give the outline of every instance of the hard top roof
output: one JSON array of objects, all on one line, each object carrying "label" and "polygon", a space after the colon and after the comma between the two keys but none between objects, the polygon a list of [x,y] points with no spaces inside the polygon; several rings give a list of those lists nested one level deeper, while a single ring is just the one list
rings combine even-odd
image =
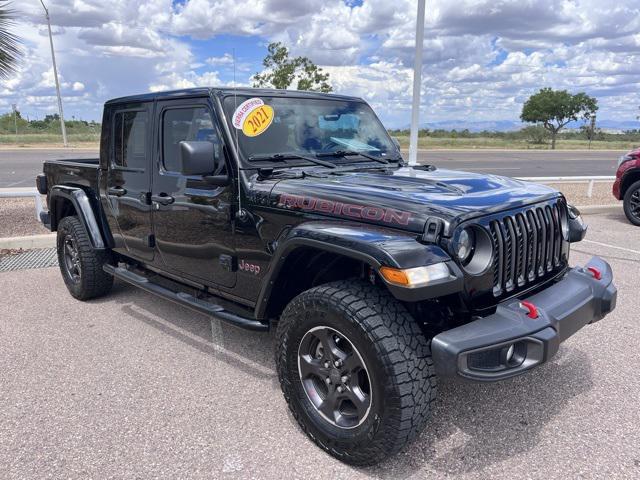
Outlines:
[{"label": "hard top roof", "polygon": [[198,87],[194,88],[139,94],[111,99],[105,104],[127,103],[132,102],[151,101],[184,97],[203,96],[210,94],[224,96],[235,94],[241,96],[285,96],[301,98],[329,99],[355,101],[362,101],[362,99],[356,97],[308,91],[273,89],[262,89],[243,87],[234,88],[228,87],[221,88],[213,87]]}]

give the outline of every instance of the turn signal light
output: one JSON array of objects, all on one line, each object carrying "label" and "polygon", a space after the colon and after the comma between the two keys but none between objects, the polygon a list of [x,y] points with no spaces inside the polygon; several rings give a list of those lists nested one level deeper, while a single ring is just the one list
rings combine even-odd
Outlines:
[{"label": "turn signal light", "polygon": [[441,262],[433,265],[404,269],[399,269],[385,266],[381,267],[379,271],[382,277],[389,283],[409,288],[414,288],[423,286],[435,281],[449,278],[451,274],[446,264]]},{"label": "turn signal light", "polygon": [[409,279],[404,270],[387,267],[382,266],[380,269],[381,274],[388,282],[406,286],[410,285],[409,284]]}]

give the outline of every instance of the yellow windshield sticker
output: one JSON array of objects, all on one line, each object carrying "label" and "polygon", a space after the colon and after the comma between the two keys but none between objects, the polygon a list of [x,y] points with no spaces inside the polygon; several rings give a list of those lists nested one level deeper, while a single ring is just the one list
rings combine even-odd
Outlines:
[{"label": "yellow windshield sticker", "polygon": [[243,131],[246,136],[253,137],[257,136],[264,132],[272,123],[274,116],[274,111],[272,107],[266,104],[259,98],[252,98],[245,101],[237,107],[232,117],[232,122],[234,127]]},{"label": "yellow windshield sticker", "polygon": [[268,105],[264,105],[255,109],[249,113],[243,123],[242,128],[244,134],[250,137],[252,137],[262,134],[271,124],[274,117],[274,111],[272,107]]}]

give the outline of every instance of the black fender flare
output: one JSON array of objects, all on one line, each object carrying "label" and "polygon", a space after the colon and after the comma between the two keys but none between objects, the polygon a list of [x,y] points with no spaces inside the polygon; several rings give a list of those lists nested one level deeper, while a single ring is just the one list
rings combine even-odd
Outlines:
[{"label": "black fender flare", "polygon": [[458,292],[463,289],[463,273],[451,258],[440,246],[418,242],[419,235],[381,227],[357,224],[318,221],[305,223],[292,228],[283,234],[277,241],[270,267],[263,281],[256,307],[256,318],[262,318],[265,314],[270,298],[277,293],[272,290],[289,254],[301,247],[311,247],[355,259],[369,265],[376,271],[383,265],[401,269],[426,266],[442,262],[447,264],[452,274],[450,279],[446,279],[425,287],[417,288],[406,288],[384,282],[396,299],[404,301],[418,301]]},{"label": "black fender flare", "polygon": [[48,201],[50,210],[51,220],[51,230],[56,232],[60,217],[57,211],[59,203],[56,199],[64,199],[71,202],[87,234],[91,240],[93,248],[98,249],[106,249],[106,243],[95,213],[87,194],[82,188],[63,185],[56,185],[50,188]]}]

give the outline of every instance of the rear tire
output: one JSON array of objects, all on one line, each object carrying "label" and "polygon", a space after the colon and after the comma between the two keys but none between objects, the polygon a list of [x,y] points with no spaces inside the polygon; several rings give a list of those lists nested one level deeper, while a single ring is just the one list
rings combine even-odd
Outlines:
[{"label": "rear tire", "polygon": [[625,214],[628,219],[633,225],[640,226],[640,181],[637,181],[628,188],[624,196],[623,202],[623,206]]},{"label": "rear tire", "polygon": [[80,300],[87,300],[105,295],[110,292],[113,284],[113,277],[103,271],[103,265],[111,261],[111,254],[109,250],[97,250],[93,248],[89,237],[79,219],[74,216],[67,216],[60,221],[57,232],[57,250],[59,266],[66,286],[73,297]]},{"label": "rear tire", "polygon": [[[282,314],[277,331],[276,363],[282,390],[291,411],[302,429],[320,447],[342,461],[361,466],[374,464],[399,451],[419,434],[426,424],[436,397],[436,381],[429,344],[418,325],[400,302],[384,290],[361,281],[340,281],[312,288],[293,299]],[[328,367],[336,359],[340,360],[340,368]],[[326,408],[332,401],[337,408]]]}]

